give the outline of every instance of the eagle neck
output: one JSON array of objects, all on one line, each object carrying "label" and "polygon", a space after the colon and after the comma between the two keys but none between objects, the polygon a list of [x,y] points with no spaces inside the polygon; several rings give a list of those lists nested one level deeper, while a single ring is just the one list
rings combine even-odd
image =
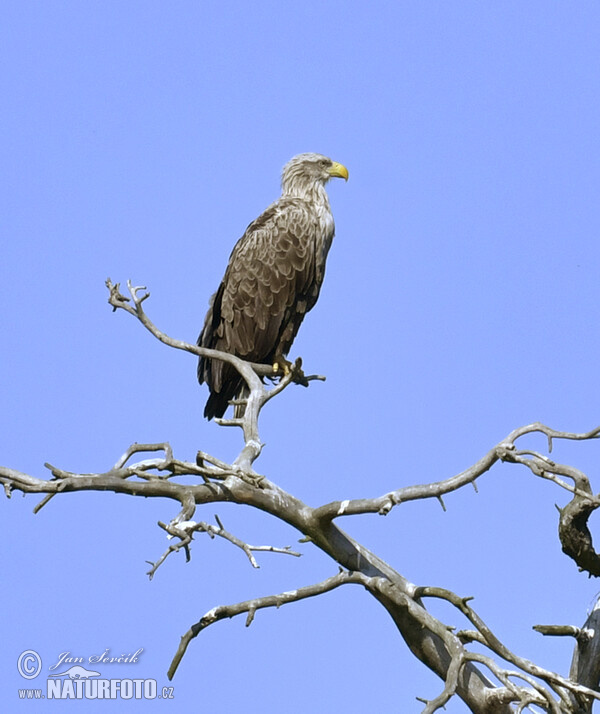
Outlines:
[{"label": "eagle neck", "polygon": [[309,185],[303,184],[299,182],[290,181],[289,183],[283,186],[282,196],[288,198],[294,198],[306,201],[322,211],[331,212],[328,196],[323,183],[319,182],[313,182]]}]

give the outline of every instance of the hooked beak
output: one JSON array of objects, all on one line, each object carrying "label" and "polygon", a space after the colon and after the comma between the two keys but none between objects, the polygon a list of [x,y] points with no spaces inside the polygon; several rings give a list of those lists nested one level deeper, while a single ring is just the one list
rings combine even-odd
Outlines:
[{"label": "hooked beak", "polygon": [[336,161],[332,162],[332,166],[328,169],[328,173],[333,177],[339,177],[345,179],[347,182],[349,174],[346,167]]}]

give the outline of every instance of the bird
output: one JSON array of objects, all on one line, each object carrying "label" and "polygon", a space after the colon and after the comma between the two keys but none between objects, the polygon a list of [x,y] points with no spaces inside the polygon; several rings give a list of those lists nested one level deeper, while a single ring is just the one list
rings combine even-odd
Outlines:
[{"label": "bird", "polygon": [[[304,317],[316,304],[324,278],[326,261],[335,231],[334,221],[325,187],[329,180],[336,177],[348,180],[348,169],[341,164],[317,153],[303,153],[295,156],[283,167],[281,181],[281,196],[250,224],[233,249],[222,281],[210,300],[203,327],[197,342],[198,346],[226,352],[251,362],[272,365],[274,369],[289,372],[291,365],[286,358]],[[200,356],[196,375],[200,384],[207,383],[210,392],[203,414],[208,419],[223,417],[231,401],[243,399],[247,394],[245,382],[234,367],[224,361]],[[243,414],[243,409],[236,409],[236,417]]]}]

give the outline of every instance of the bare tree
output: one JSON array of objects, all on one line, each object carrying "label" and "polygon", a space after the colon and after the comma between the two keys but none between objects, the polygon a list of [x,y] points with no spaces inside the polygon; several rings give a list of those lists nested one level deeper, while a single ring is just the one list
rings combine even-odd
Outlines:
[{"label": "bare tree", "polygon": [[[336,520],[358,514],[388,514],[392,509],[415,499],[437,498],[444,508],[443,495],[477,482],[498,462],[523,465],[533,474],[569,492],[573,498],[559,513],[559,535],[564,553],[574,560],[581,570],[597,577],[600,573],[600,557],[595,553],[586,521],[600,504],[586,475],[573,466],[556,463],[550,457],[554,440],[586,441],[600,437],[600,427],[581,434],[558,431],[539,423],[518,427],[467,470],[441,481],[396,489],[375,498],[335,501],[313,509],[253,469],[262,449],[258,419],[264,406],[293,382],[305,385],[324,377],[303,374],[300,359],[292,371],[267,388],[263,377],[277,377],[269,366],[250,364],[231,355],[202,348],[166,336],[150,321],[142,306],[149,295],[145,288],[128,285],[130,297],[122,295],[118,284],[107,281],[110,305],[137,318],[158,340],[174,348],[228,362],[238,370],[250,389],[243,416],[216,420],[219,425],[240,427],[244,442],[236,459],[230,464],[200,450],[194,463],[177,459],[168,443],[131,445],[108,472],[79,474],[46,464],[53,478],[40,479],[7,467],[0,467],[0,479],[9,498],[13,490],[44,495],[35,512],[60,492],[103,490],[137,496],[170,498],[180,503],[181,511],[168,523],[158,523],[174,541],[149,568],[150,579],[169,555],[183,549],[188,558],[194,533],[221,537],[243,550],[252,565],[257,567],[253,552],[265,550],[292,556],[301,555],[287,547],[250,545],[226,530],[218,516],[214,524],[193,520],[198,506],[220,502],[232,502],[260,509],[295,527],[307,541],[331,556],[339,571],[324,581],[290,591],[213,608],[199,619],[184,635],[167,674],[172,678],[190,643],[201,631],[219,620],[245,614],[248,626],[258,610],[295,602],[349,584],[361,585],[387,610],[412,653],[443,680],[442,692],[433,700],[421,700],[425,714],[441,709],[454,696],[460,697],[472,712],[520,712],[524,710],[581,714],[591,711],[594,700],[599,698],[600,662],[598,633],[600,606],[596,605],[582,628],[566,625],[539,625],[534,628],[545,636],[570,636],[576,640],[569,677],[547,670],[509,650],[469,604],[472,599],[439,587],[414,584],[339,528]],[[463,615],[471,626],[458,631],[433,616],[425,605],[430,598],[444,599]],[[518,447],[521,438],[535,432],[546,436],[549,455]],[[195,486],[178,482],[181,475],[199,479]],[[483,653],[468,648],[473,642],[481,646]],[[140,453],[146,456],[141,460],[133,460]]]}]

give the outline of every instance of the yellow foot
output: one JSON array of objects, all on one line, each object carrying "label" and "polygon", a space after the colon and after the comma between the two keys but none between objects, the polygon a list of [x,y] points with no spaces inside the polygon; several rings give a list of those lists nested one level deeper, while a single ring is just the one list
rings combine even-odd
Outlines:
[{"label": "yellow foot", "polygon": [[281,356],[274,361],[273,365],[273,369],[275,373],[283,372],[283,376],[288,376],[292,371],[294,365],[285,358]]},{"label": "yellow foot", "polygon": [[291,374],[292,376],[292,381],[303,386],[308,386],[308,381],[306,378],[302,369],[302,360],[300,357],[293,363],[280,356],[273,362],[273,369],[277,376],[282,376],[286,377]]}]

